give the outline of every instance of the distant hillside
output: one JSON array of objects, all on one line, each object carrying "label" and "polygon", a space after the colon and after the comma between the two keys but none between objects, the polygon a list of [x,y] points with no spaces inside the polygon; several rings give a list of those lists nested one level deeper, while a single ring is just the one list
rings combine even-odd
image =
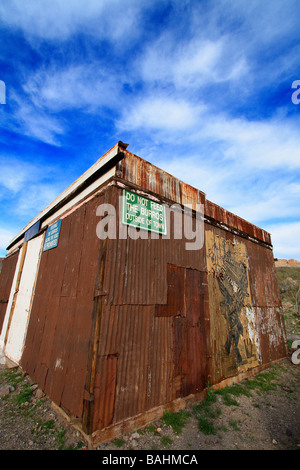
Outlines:
[{"label": "distant hillside", "polygon": [[292,259],[287,260],[285,259],[275,259],[275,266],[278,267],[287,267],[292,266],[290,267],[295,267],[299,266],[300,268],[300,261],[299,261]]}]

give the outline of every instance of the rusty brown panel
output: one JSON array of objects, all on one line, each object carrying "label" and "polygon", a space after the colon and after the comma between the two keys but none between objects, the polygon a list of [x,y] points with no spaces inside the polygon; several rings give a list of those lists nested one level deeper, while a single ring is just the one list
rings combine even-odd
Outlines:
[{"label": "rusty brown panel", "polygon": [[100,357],[98,360],[98,367],[96,377],[94,392],[94,399],[96,404],[98,405],[94,413],[93,429],[101,429],[112,423],[114,415],[114,409],[116,389],[118,355],[110,355]]},{"label": "rusty brown panel", "polygon": [[149,358],[147,372],[147,379],[146,400],[145,404],[147,410],[159,405],[168,403],[176,397],[176,379],[174,376],[174,343],[172,323],[174,319],[171,317],[163,317],[159,318],[154,318],[152,327],[148,349]]},{"label": "rusty brown panel", "polygon": [[67,252],[70,227],[70,218],[65,218],[62,223],[58,246],[54,249],[43,252],[42,253],[30,318],[21,363],[24,370],[43,388],[45,387],[45,381],[49,367],[49,362],[52,349],[52,345],[55,334],[56,324],[59,308],[59,303],[64,271],[64,266]]},{"label": "rusty brown panel", "polygon": [[284,322],[281,308],[277,307],[256,307],[256,314],[257,330],[259,338],[259,349],[261,364],[268,364],[273,361],[286,357],[287,355],[286,336]]},{"label": "rusty brown panel", "polygon": [[210,201],[206,199],[205,202],[205,215],[210,218],[215,219],[217,222],[226,224],[231,227],[245,233],[248,236],[256,238],[261,241],[271,245],[271,238],[269,233],[236,215],[224,209]]},{"label": "rusty brown panel", "polygon": [[227,211],[226,216],[226,222],[229,226],[234,227],[236,227],[238,222],[237,221],[238,217],[234,214],[230,212]]},{"label": "rusty brown panel", "polygon": [[216,219],[215,215],[215,211],[216,205],[211,202],[210,200],[206,199],[205,202],[205,215],[211,218]]},{"label": "rusty brown panel", "polygon": [[[104,290],[107,294],[106,303],[112,303],[115,305],[149,305],[166,302],[166,260],[167,254],[166,250],[168,241],[162,240],[162,237],[156,240],[150,238],[150,233],[144,232],[143,235],[147,234],[148,239],[133,239],[134,228],[129,227],[126,239],[119,238],[115,239],[109,239],[107,245],[107,257],[105,269],[105,273]],[[117,214],[119,214],[119,198],[122,194],[121,190],[115,188],[114,195],[114,199],[117,210]],[[119,228],[127,231],[127,226],[123,226],[119,219],[117,222],[117,237],[119,233]]]},{"label": "rusty brown panel", "polygon": [[[113,422],[117,422],[123,419],[144,411],[150,406],[148,402],[159,404],[166,394],[166,389],[170,382],[163,383],[158,371],[167,367],[173,362],[165,358],[168,351],[171,355],[170,344],[165,338],[166,330],[158,327],[154,317],[154,306],[125,306],[106,306],[102,311],[100,334],[97,377],[101,382],[101,388],[98,383],[97,397],[94,404],[95,423],[105,421],[103,415],[105,406],[112,409],[112,400],[114,404],[114,413]],[[107,390],[104,379],[106,375],[104,362],[100,359],[107,356],[118,357],[118,362],[115,394]],[[169,336],[172,329],[169,321]]]},{"label": "rusty brown panel", "polygon": [[62,219],[61,231],[57,248],[42,253],[40,266],[24,350],[21,361],[21,365],[55,402],[66,409],[69,413],[81,417],[85,383],[86,379],[94,297],[94,293],[100,240],[96,237],[96,226],[98,221],[96,215],[96,209],[102,198],[96,197]]},{"label": "rusty brown panel", "polygon": [[272,250],[265,248],[264,247],[250,242],[246,242],[249,267],[249,274],[252,302],[253,306],[259,306],[263,307],[267,306],[274,307],[272,306],[281,307],[281,300],[277,277],[276,272],[274,259]]},{"label": "rusty brown panel", "polygon": [[57,322],[57,318],[59,314],[59,304],[60,298],[55,296],[49,302],[49,298],[42,295],[35,295],[34,299],[35,307],[31,313],[30,321],[25,343],[25,346],[21,361],[22,368],[38,383],[41,389],[45,390],[50,361],[56,329]]},{"label": "rusty brown panel", "polygon": [[156,314],[158,317],[163,316],[185,316],[185,284],[186,270],[183,268],[169,264],[168,265],[167,280],[168,286],[167,297],[167,301],[166,305],[156,305]]},{"label": "rusty brown panel", "polygon": [[19,254],[19,252],[17,252],[4,259],[3,260],[2,268],[0,274],[0,334],[2,329],[2,328],[5,315],[10,294],[10,292],[15,272],[15,270]]},{"label": "rusty brown panel", "polygon": [[185,277],[184,296],[185,315],[181,318],[174,318],[174,355],[175,375],[181,383],[181,388],[177,388],[177,396],[186,396],[192,393],[196,393],[204,389],[211,378],[210,343],[209,339],[210,335],[208,295],[206,279],[206,273],[192,269],[186,269]]},{"label": "rusty brown panel", "polygon": [[[76,299],[71,297],[60,297],[58,308],[58,314],[56,318],[56,325],[55,334],[53,338],[51,353],[48,363],[48,372],[45,385],[45,393],[57,404],[62,405],[62,395],[65,385],[67,385],[67,375],[68,369],[73,363],[69,360],[73,344],[73,339],[77,332],[73,331],[72,326],[72,318],[75,313],[75,309]],[[79,395],[78,384],[78,377],[73,385],[74,394]],[[65,407],[65,408],[78,416],[76,409],[72,409],[69,402]]]},{"label": "rusty brown panel", "polygon": [[73,255],[72,257],[68,256],[68,258],[65,263],[65,267],[61,287],[61,297],[76,297],[77,293],[80,263],[82,256],[83,243],[83,239],[85,228],[85,205],[79,209],[75,211],[69,219],[70,221],[70,229],[69,242],[72,246]]},{"label": "rusty brown panel", "polygon": [[192,393],[196,393],[204,389],[206,384],[211,378],[210,351],[209,311],[208,294],[206,277],[206,273],[193,269],[188,269],[172,265],[168,265],[168,303],[165,305],[160,305],[156,306],[156,312],[158,317],[168,316],[174,315],[174,375],[173,380],[176,397],[181,396],[186,396]]},{"label": "rusty brown panel", "polygon": [[30,318],[21,363],[24,370],[44,389],[48,371],[53,339],[55,335],[57,317],[59,313],[59,304],[61,288],[64,271],[63,267],[65,260],[65,256],[67,249],[67,245],[66,241],[69,236],[69,231],[70,223],[66,218],[61,227],[61,232],[59,242],[57,248],[42,253]]},{"label": "rusty brown panel", "polygon": [[204,203],[205,198],[205,194],[201,191],[183,182],[130,152],[125,151],[125,158],[118,163],[116,173],[118,177],[143,188],[146,191],[150,191],[170,200],[180,204],[192,204],[196,209],[196,204]]},{"label": "rusty brown panel", "polygon": [[[107,259],[105,271],[104,291],[108,293],[105,302],[116,305],[142,305],[165,304],[167,300],[167,263],[201,270],[205,270],[205,249],[195,250],[187,250],[185,238],[177,240],[173,238],[174,230],[174,219],[171,215],[167,238],[160,235],[158,239],[153,239],[150,232],[146,233],[148,239],[132,239],[133,228],[129,228],[129,236],[125,239],[108,240],[107,249]],[[114,195],[117,211],[119,215],[119,196],[123,195],[120,189],[115,188]],[[119,227],[124,231],[124,227],[118,220],[117,227],[117,236],[119,233]]]},{"label": "rusty brown panel", "polygon": [[81,395],[85,384],[85,377],[87,370],[87,359],[89,351],[89,344],[88,339],[90,335],[91,326],[91,322],[90,318],[87,318],[87,314],[93,310],[93,300],[81,299],[77,297],[74,301],[72,315],[72,323],[70,347],[68,359],[68,366],[64,380],[64,387],[61,399],[61,404],[64,408],[72,410],[76,416],[81,416],[82,410],[82,403],[78,400],[77,393],[75,393],[74,384],[77,384],[77,388],[81,397]]}]

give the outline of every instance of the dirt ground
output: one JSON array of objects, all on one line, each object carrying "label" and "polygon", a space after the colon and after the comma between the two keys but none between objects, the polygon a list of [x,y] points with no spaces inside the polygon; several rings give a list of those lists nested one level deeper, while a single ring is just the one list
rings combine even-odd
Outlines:
[{"label": "dirt ground", "polygon": [[[292,364],[288,358],[270,369],[258,375],[265,376],[269,379],[260,382],[266,386],[264,391],[258,384],[251,389],[251,396],[212,393],[214,398],[208,407],[203,407],[204,417],[210,426],[200,428],[198,404],[189,407],[181,413],[170,415],[170,420],[161,419],[149,425],[144,429],[122,437],[112,442],[105,443],[98,447],[98,451],[137,450],[287,450],[300,450],[300,366]],[[28,377],[23,377],[17,369],[10,370],[2,366],[0,373],[0,389],[10,384],[11,390],[0,399],[0,450],[45,450],[88,449],[88,444],[79,432],[72,426],[53,408],[50,400],[46,397],[37,397]],[[179,420],[174,418],[182,418],[183,424]]]},{"label": "dirt ground", "polygon": [[[161,419],[129,435],[122,436],[114,441],[100,445],[97,450],[101,452],[109,451],[117,454],[121,450],[146,450],[151,451],[162,450],[170,452],[178,450],[300,450],[300,365],[291,362],[291,351],[287,358],[236,387],[228,387],[221,392],[210,391],[206,399],[189,407],[181,412],[167,414]],[[32,381],[17,368],[10,369],[6,366],[0,366],[0,450],[89,450],[88,445],[81,433],[68,422],[57,410],[50,401]],[[282,292],[283,308],[289,347],[295,339],[300,339],[300,317],[295,311],[290,292],[286,287],[288,281],[282,274]],[[300,270],[295,273],[300,276]]]}]

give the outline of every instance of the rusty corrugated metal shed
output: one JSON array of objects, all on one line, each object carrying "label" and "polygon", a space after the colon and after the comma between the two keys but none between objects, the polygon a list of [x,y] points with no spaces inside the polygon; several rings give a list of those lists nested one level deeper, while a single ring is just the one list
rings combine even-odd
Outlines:
[{"label": "rusty corrugated metal shed", "polygon": [[[165,409],[178,409],[184,406],[187,399],[195,399],[203,394],[208,383],[215,385],[257,370],[286,355],[286,340],[272,250],[270,234],[207,200],[206,195],[128,151],[125,145],[119,142],[110,152],[44,211],[27,228],[41,218],[41,234],[50,222],[61,219],[61,229],[58,246],[54,249],[42,252],[23,355],[19,363],[50,397],[70,415],[77,417],[94,442],[105,440],[160,416]],[[170,207],[175,204],[182,208],[189,203],[193,209],[189,216],[194,221],[201,203],[203,210],[204,245],[195,251],[186,249],[187,238],[172,237],[174,222],[171,216],[168,234],[146,239],[130,237],[100,240],[96,237],[97,207],[103,203],[112,204],[120,212],[119,202],[125,188]],[[11,251],[22,243],[23,231],[10,244]],[[122,225],[117,219],[117,234]]]}]

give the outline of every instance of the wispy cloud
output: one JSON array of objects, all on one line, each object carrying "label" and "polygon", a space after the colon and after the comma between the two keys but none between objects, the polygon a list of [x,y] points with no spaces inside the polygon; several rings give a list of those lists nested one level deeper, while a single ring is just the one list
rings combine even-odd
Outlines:
[{"label": "wispy cloud", "polygon": [[273,246],[274,246],[274,256],[278,258],[291,258],[295,259],[300,260],[300,248],[299,244],[300,234],[300,222],[294,222],[290,223],[286,222],[285,223],[268,225],[266,228],[271,234]]},{"label": "wispy cloud", "polygon": [[120,92],[120,82],[116,76],[99,62],[85,62],[80,64],[74,64],[72,63],[58,67],[58,65],[51,65],[47,67],[43,67],[29,76],[27,81],[23,87],[24,91],[28,96],[31,102],[39,109],[46,109],[52,112],[57,112],[72,109],[81,109],[86,112],[93,113],[99,111],[100,106],[107,106],[112,107],[116,105]]},{"label": "wispy cloud", "polygon": [[224,155],[229,159],[241,161],[246,165],[269,169],[279,167],[300,168],[300,136],[298,130],[298,120],[274,118],[262,121],[237,118],[232,118],[229,116],[211,116],[204,125],[201,135],[206,136],[220,141],[225,144],[225,151]]},{"label": "wispy cloud", "polygon": [[[59,169],[48,165],[35,163],[35,164],[24,161],[16,156],[6,155],[0,156],[0,166],[1,170],[0,177],[0,203],[5,201],[5,212],[15,216],[21,216],[24,220],[34,212],[38,213],[41,210],[55,198],[64,187],[64,181]],[[2,210],[2,217],[4,211]]]},{"label": "wispy cloud", "polygon": [[227,36],[221,37],[214,41],[196,36],[183,41],[176,42],[176,32],[174,31],[172,35],[168,34],[162,35],[155,43],[148,46],[142,57],[138,59],[136,67],[140,72],[142,78],[146,83],[155,84],[173,85],[177,89],[183,89],[192,92],[196,89],[208,84],[234,81],[240,79],[246,74],[248,69],[246,60],[241,53],[228,54],[228,40]]},{"label": "wispy cloud", "polygon": [[187,129],[193,128],[197,123],[198,119],[198,115],[202,113],[204,106],[192,104],[183,99],[161,94],[160,96],[155,95],[141,98],[133,101],[129,108],[124,110],[120,120],[116,124],[120,129],[129,130],[133,130],[144,129],[144,132],[148,133],[154,130],[161,132],[181,132]]},{"label": "wispy cloud", "polygon": [[139,1],[135,0],[124,2],[121,0],[85,0],[84,2],[80,0],[53,0],[50,2],[46,0],[32,0],[25,5],[22,0],[3,0],[0,5],[0,19],[9,26],[22,29],[33,45],[37,38],[45,40],[51,40],[62,41],[66,40],[71,36],[79,33],[114,40],[125,39],[136,32],[136,22],[143,7]]},{"label": "wispy cloud", "polygon": [[0,228],[0,257],[4,257],[6,252],[6,249],[10,242],[16,234],[13,230],[9,230],[4,228]]}]

